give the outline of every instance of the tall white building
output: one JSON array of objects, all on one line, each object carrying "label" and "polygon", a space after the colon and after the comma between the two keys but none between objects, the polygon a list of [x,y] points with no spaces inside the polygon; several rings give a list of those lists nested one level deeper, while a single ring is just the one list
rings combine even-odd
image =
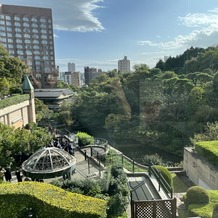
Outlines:
[{"label": "tall white building", "polygon": [[130,72],[130,60],[127,59],[127,55],[126,57],[125,55],[123,60],[119,60],[118,63],[118,72],[123,73]]},{"label": "tall white building", "polygon": [[69,62],[68,65],[68,72],[75,72],[75,63],[73,63]]}]

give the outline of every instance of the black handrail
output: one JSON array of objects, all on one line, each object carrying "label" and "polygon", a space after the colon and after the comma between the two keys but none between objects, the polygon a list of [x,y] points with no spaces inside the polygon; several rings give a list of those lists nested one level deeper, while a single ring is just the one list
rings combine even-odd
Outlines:
[{"label": "black handrail", "polygon": [[160,187],[162,187],[164,191],[165,191],[168,196],[168,197],[173,198],[173,190],[172,186],[168,183],[159,171],[155,167],[151,167],[154,166],[154,165],[150,160],[149,165],[149,175],[150,177],[152,173],[157,180],[159,185],[159,190],[160,192]]}]

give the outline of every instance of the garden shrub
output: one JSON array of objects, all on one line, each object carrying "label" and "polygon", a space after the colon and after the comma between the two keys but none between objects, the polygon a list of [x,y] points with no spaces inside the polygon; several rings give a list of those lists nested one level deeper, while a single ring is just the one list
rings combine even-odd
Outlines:
[{"label": "garden shrub", "polygon": [[35,182],[24,182],[20,183],[4,183],[0,184],[0,208],[5,208],[0,210],[0,218],[16,217],[20,217],[25,218],[24,214],[28,212],[24,208],[30,208],[34,211],[37,218],[51,217],[51,213],[53,218],[69,218],[73,217],[82,218],[86,217],[93,218],[106,218],[106,201],[74,193],[71,193],[50,184]]},{"label": "garden shrub", "polygon": [[213,164],[216,165],[218,165],[218,140],[213,140],[215,141],[205,141],[197,142],[195,145],[195,149],[198,154],[204,157]]},{"label": "garden shrub", "polygon": [[111,177],[108,190],[108,193],[110,197],[110,199],[108,203],[108,212],[107,210],[108,217],[116,217],[122,215],[125,210],[128,203],[129,190],[127,184],[127,178],[125,173],[122,167],[114,165],[115,166],[112,166],[109,173],[107,174],[111,176]]},{"label": "garden shrub", "polygon": [[189,188],[184,196],[183,201],[184,199],[185,206],[187,207],[191,204],[204,204],[209,203],[209,199],[210,200],[208,192],[203,188],[199,186],[194,186],[190,188]]},{"label": "garden shrub", "polygon": [[218,216],[218,204],[215,204],[213,208],[212,217],[213,218],[217,218]]},{"label": "garden shrub", "polygon": [[9,98],[4,99],[0,101],[0,109],[14,105],[21,103],[27,100],[29,100],[29,95],[27,94],[23,94],[25,95],[20,95],[12,96]]},{"label": "garden shrub", "polygon": [[94,137],[84,132],[79,132],[75,135],[78,137],[78,144],[79,146],[83,146],[87,145],[94,144]]},{"label": "garden shrub", "polygon": [[160,173],[169,185],[169,186],[173,188],[173,178],[171,173],[166,167],[158,165],[154,166],[154,167],[159,170]]}]

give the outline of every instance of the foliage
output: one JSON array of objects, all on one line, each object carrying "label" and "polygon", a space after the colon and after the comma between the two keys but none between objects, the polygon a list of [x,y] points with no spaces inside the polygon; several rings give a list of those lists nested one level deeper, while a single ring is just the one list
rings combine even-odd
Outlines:
[{"label": "foliage", "polygon": [[125,173],[124,172],[122,167],[120,166],[115,165],[111,167],[107,173],[106,171],[106,178],[110,177],[110,180],[108,188],[108,193],[110,197],[108,204],[108,212],[107,210],[108,217],[116,217],[122,215],[125,210],[128,203],[129,190],[127,184],[127,178]]},{"label": "foliage", "polygon": [[54,183],[51,183],[63,189],[71,192],[76,193],[82,194],[88,196],[95,197],[99,198],[99,196],[102,196],[103,190],[104,192],[101,182],[101,180],[96,180],[90,179],[86,178],[88,179],[78,180],[65,180],[62,182],[54,181]]},{"label": "foliage", "polygon": [[157,170],[158,168],[158,170],[163,177],[169,185],[171,187],[173,187],[173,177],[171,173],[166,167],[160,165],[156,165],[154,166]]},{"label": "foliage", "polygon": [[18,95],[12,96],[8,98],[6,98],[0,101],[0,109],[2,109],[6,107],[21,103],[27,100],[29,100],[29,95],[27,94],[23,95]]},{"label": "foliage", "polygon": [[35,128],[28,129],[30,130],[24,128],[22,129],[15,129],[12,127],[0,123],[0,166],[15,165],[20,165],[20,163],[16,163],[14,158],[18,153],[29,154],[48,144],[51,140],[51,136],[46,129],[40,128],[35,124],[31,126]]},{"label": "foliage", "polygon": [[149,69],[146,64],[134,65],[134,73],[123,74],[119,74],[116,70],[103,74],[95,79],[86,87],[79,88],[77,98],[71,110],[62,110],[61,115],[63,121],[65,116],[71,122],[76,123],[75,127],[77,131],[84,131],[96,136],[101,135],[107,135],[108,139],[116,140],[130,139],[144,146],[148,143],[165,151],[174,154],[178,156],[182,156],[184,146],[191,143],[192,139],[197,136],[204,135],[206,131],[204,128],[208,123],[215,123],[218,119],[218,106],[217,77],[216,73],[218,69],[218,47],[210,47],[206,49],[190,47],[183,54],[176,57],[170,57],[165,62],[161,61],[157,64],[155,68]]},{"label": "foliage", "polygon": [[190,188],[189,188],[184,196],[184,202],[186,206],[187,207],[192,204],[205,204],[209,203],[210,199],[209,194],[205,189],[200,186],[194,186]]},{"label": "foliage", "polygon": [[72,99],[68,99],[64,101],[61,105],[59,113],[58,112],[59,116],[58,117],[59,123],[65,124],[67,128],[68,127],[71,126],[73,122],[73,115],[72,117],[73,111],[72,112],[73,108],[73,103]]},{"label": "foliage", "polygon": [[204,129],[204,133],[196,134],[195,134],[193,139],[192,140],[194,144],[199,141],[209,141],[218,140],[218,122],[216,121],[212,123],[208,122],[207,123]]},{"label": "foliage", "polygon": [[74,193],[67,192],[59,188],[49,184],[36,182],[23,182],[21,183],[4,183],[0,184],[0,206],[5,209],[0,211],[0,217],[23,217],[21,214],[25,208],[32,208],[35,213],[36,217],[42,218],[47,217],[51,217],[51,213],[54,218],[62,217],[65,218],[74,217],[83,218],[81,217],[100,218],[100,217],[105,218],[106,216],[106,201]]},{"label": "foliage", "polygon": [[205,141],[197,142],[195,145],[195,149],[198,154],[204,157],[210,162],[215,165],[218,165],[218,140],[213,140],[215,141]]},{"label": "foliage", "polygon": [[121,153],[118,153],[114,150],[110,149],[106,156],[106,165],[109,166],[113,166],[114,164],[121,165],[122,165],[123,168],[131,172],[133,172],[133,168],[134,168],[134,172],[144,172],[148,169],[147,168],[146,166],[143,167],[142,165],[138,166],[135,162],[133,164],[133,161]]},{"label": "foliage", "polygon": [[49,110],[48,106],[43,103],[43,101],[36,98],[35,99],[35,103],[36,117],[36,121],[39,122],[43,120],[48,120],[51,115],[52,112]]},{"label": "foliage", "polygon": [[117,165],[117,164],[107,168],[102,179],[94,180],[89,179],[79,180],[71,180],[73,181],[68,180],[61,182],[56,180],[52,184],[62,188],[65,190],[73,192],[107,200],[108,209],[107,210],[108,217],[115,217],[122,216],[126,209],[128,202],[129,190],[127,184],[127,178],[122,167]]},{"label": "foliage", "polygon": [[209,190],[207,191],[210,197],[210,199],[209,203],[203,203],[190,204],[188,208],[188,215],[191,216],[199,216],[203,218],[214,218],[217,216],[213,217],[213,210],[216,209],[218,202],[218,191],[216,190]]},{"label": "foliage", "polygon": [[[27,72],[27,67],[24,63],[23,61],[16,57],[11,57],[4,47],[1,44],[0,47],[0,82],[1,84],[4,80],[5,82],[2,87],[3,87],[4,93],[6,95],[10,94],[9,93],[10,88],[19,87],[20,87],[20,83],[21,85],[23,75]],[[1,93],[3,94],[2,91],[1,89]]]},{"label": "foliage", "polygon": [[146,155],[144,156],[142,161],[144,162],[142,163],[148,166],[151,161],[154,165],[161,165],[163,164],[163,160],[161,156],[158,154],[156,153],[152,155]]},{"label": "foliage", "polygon": [[213,208],[212,217],[213,218],[214,218],[218,217],[218,204],[215,204]]},{"label": "foliage", "polygon": [[78,142],[79,146],[83,146],[87,145],[94,144],[94,137],[84,132],[79,132],[75,135],[78,137]]}]

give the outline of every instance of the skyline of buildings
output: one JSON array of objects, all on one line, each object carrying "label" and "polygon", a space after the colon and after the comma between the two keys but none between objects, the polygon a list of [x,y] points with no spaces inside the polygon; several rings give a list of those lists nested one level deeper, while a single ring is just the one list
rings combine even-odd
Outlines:
[{"label": "skyline of buildings", "polygon": [[53,29],[52,10],[49,8],[43,8],[22,6],[8,5],[0,5],[0,42],[3,46],[11,55],[19,58],[26,63],[29,67],[34,87],[39,88],[49,88],[56,87],[58,74],[58,70],[55,64],[54,39]]}]

